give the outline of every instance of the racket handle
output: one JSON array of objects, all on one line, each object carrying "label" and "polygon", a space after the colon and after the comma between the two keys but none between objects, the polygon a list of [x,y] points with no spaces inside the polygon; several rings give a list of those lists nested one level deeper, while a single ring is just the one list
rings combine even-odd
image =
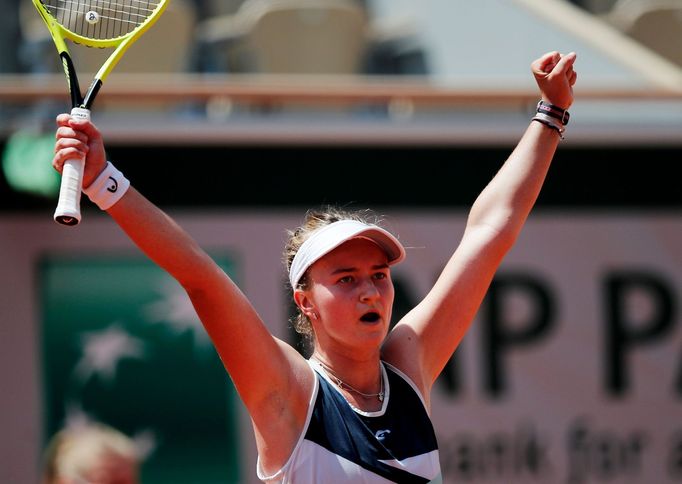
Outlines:
[{"label": "racket handle", "polygon": [[[68,226],[75,226],[81,221],[80,203],[82,187],[82,182],[85,160],[83,159],[69,159],[64,162],[58,203],[54,215],[54,220],[58,223]],[[83,108],[73,108],[71,112],[72,117],[89,120],[90,118],[90,110]]]}]

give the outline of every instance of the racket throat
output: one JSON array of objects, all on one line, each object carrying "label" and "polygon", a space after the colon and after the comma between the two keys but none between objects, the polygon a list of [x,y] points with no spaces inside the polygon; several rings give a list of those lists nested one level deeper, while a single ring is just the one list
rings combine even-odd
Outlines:
[{"label": "racket throat", "polygon": [[90,110],[94,100],[100,89],[102,85],[102,80],[95,78],[89,88],[83,101],[82,102],[81,107]]},{"label": "racket throat", "polygon": [[91,109],[92,104],[102,85],[102,81],[97,78],[94,79],[87,92],[85,98],[83,98],[78,79],[73,63],[68,53],[62,51],[60,55],[62,62],[64,71],[67,78],[71,99],[72,107]]},{"label": "racket throat", "polygon": [[67,52],[60,52],[60,56],[64,72],[67,79],[71,100],[72,107],[81,107],[83,100],[77,75],[72,60]]}]

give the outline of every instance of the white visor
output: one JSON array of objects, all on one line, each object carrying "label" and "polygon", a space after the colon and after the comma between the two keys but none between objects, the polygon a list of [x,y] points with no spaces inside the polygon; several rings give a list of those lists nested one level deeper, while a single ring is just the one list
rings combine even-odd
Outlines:
[{"label": "white visor", "polygon": [[296,288],[300,280],[310,266],[322,257],[348,240],[361,237],[370,240],[378,245],[387,255],[389,265],[397,264],[405,258],[405,249],[395,236],[379,226],[366,224],[362,222],[353,220],[341,220],[325,226],[317,230],[301,245],[292,262],[289,272],[289,278],[292,288]]}]

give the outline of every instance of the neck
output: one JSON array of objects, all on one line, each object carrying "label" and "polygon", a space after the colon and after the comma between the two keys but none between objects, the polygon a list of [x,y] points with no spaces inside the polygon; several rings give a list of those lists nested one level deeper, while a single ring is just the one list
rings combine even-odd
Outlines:
[{"label": "neck", "polygon": [[[324,369],[330,378],[336,383],[337,387],[349,392],[368,398],[376,398],[384,391],[383,384],[383,377],[381,369],[380,362],[378,357],[365,361],[360,361],[350,360],[343,358],[329,358],[328,355],[316,352],[310,357],[319,363]],[[383,394],[380,399],[383,400]]]}]

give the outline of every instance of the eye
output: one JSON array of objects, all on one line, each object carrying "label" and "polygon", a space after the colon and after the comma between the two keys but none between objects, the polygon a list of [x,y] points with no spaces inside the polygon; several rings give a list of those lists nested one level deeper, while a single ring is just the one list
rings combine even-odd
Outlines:
[{"label": "eye", "polygon": [[340,278],[338,282],[344,284],[349,284],[353,282],[353,276],[348,275],[341,278]]},{"label": "eye", "polygon": [[382,280],[387,278],[387,274],[383,272],[378,272],[373,275],[374,279],[378,280]]}]

